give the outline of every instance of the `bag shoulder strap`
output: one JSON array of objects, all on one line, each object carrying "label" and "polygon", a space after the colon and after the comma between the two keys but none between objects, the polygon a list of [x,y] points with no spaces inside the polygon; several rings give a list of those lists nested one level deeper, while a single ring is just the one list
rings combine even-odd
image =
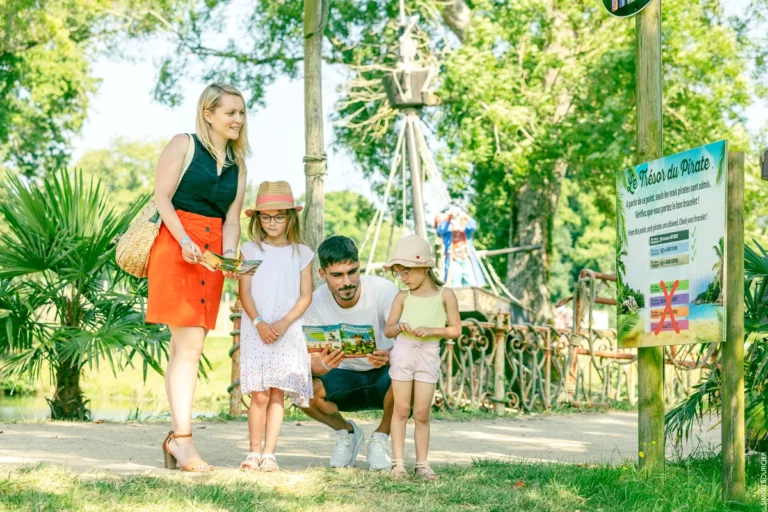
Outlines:
[{"label": "bag shoulder strap", "polygon": [[195,153],[195,146],[194,137],[192,134],[188,134],[189,138],[189,142],[187,150],[177,185],[175,190],[177,190],[184,176],[190,165]]}]

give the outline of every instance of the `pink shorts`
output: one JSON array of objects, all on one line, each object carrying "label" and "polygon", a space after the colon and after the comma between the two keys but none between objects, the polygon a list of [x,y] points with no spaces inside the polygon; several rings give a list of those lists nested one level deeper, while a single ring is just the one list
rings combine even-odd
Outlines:
[{"label": "pink shorts", "polygon": [[390,353],[390,378],[399,381],[417,381],[427,383],[437,383],[440,363],[440,343],[416,341],[402,336],[398,336]]}]

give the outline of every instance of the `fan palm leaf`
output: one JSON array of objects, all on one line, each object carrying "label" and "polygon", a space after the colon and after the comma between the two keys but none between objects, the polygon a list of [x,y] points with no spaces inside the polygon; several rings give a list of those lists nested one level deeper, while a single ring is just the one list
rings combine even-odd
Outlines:
[{"label": "fan palm leaf", "polygon": [[125,211],[116,211],[100,183],[96,181],[85,182],[81,174],[62,170],[48,176],[39,187],[14,176],[7,179],[8,200],[0,206],[7,228],[0,236],[0,241],[7,249],[0,253],[0,353],[9,357],[1,373],[39,378],[44,361],[48,363],[53,380],[62,372],[74,376],[71,390],[76,396],[77,410],[68,411],[56,398],[65,390],[57,385],[56,396],[50,401],[53,417],[82,417],[88,413],[79,386],[79,373],[84,367],[97,368],[105,362],[115,375],[137,356],[144,360],[145,376],[148,368],[162,373],[160,362],[167,357],[167,332],[159,326],[144,324],[146,284],[126,276],[116,265],[114,257],[115,241],[146,201],[146,196],[137,200]]}]

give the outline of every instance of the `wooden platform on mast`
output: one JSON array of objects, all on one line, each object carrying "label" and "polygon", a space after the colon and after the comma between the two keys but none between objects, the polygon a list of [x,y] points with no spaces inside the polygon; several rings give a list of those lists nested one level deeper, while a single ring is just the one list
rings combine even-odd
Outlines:
[{"label": "wooden platform on mast", "polygon": [[477,318],[479,314],[487,320],[499,313],[509,313],[513,323],[517,321],[523,321],[526,315],[522,305],[506,297],[498,295],[489,290],[478,287],[454,287],[453,290],[457,297],[459,308],[462,318],[473,317]]}]

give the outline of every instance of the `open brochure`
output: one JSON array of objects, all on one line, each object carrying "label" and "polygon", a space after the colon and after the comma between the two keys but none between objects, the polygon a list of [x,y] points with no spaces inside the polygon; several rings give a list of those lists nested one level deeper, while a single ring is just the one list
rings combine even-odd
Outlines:
[{"label": "open brochure", "polygon": [[344,358],[361,358],[373,353],[376,349],[375,336],[373,326],[367,325],[355,325],[342,323],[333,325],[317,326],[304,325],[303,329],[309,352],[319,352],[326,346],[330,346],[332,350],[341,349],[344,354]]},{"label": "open brochure", "polygon": [[227,258],[221,255],[206,250],[203,255],[203,259],[201,263],[210,270],[214,271],[219,270],[227,272],[231,272],[242,275],[253,275],[259,267],[263,260],[243,260],[231,258]]}]

